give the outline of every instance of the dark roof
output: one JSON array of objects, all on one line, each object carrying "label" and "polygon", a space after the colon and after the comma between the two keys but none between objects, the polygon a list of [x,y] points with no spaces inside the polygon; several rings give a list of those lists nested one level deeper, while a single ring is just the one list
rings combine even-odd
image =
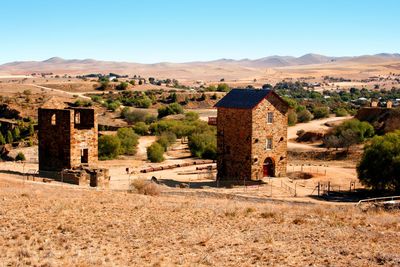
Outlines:
[{"label": "dark roof", "polygon": [[214,106],[217,107],[230,108],[251,109],[254,107],[264,99],[272,90],[258,89],[233,89]]}]

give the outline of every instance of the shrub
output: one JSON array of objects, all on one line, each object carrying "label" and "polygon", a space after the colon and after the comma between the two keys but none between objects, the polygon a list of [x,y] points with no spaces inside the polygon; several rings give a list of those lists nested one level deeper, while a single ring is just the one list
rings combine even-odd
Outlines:
[{"label": "shrub", "polygon": [[185,119],[189,121],[195,121],[199,119],[199,114],[195,112],[189,111],[191,112],[187,112],[185,115]]},{"label": "shrub", "polygon": [[121,143],[120,139],[116,136],[106,135],[102,135],[98,140],[99,158],[102,160],[109,159],[113,159],[117,157],[119,155]]},{"label": "shrub", "polygon": [[73,106],[78,107],[88,107],[92,106],[92,102],[89,100],[83,100],[80,99],[76,100],[73,104]]},{"label": "shrub", "polygon": [[296,112],[295,112],[292,110],[290,110],[288,114],[288,125],[290,126],[294,126],[297,122],[297,116]]},{"label": "shrub", "polygon": [[130,186],[136,189],[139,194],[141,194],[155,196],[160,194],[160,187],[156,184],[147,180],[138,178],[140,179],[135,179],[132,181]]},{"label": "shrub", "polygon": [[357,167],[358,178],[363,184],[377,190],[391,190],[399,192],[400,190],[400,180],[399,176],[400,166],[400,132],[399,130],[389,133],[383,136],[373,138],[371,143],[366,146],[360,162]]},{"label": "shrub", "polygon": [[120,107],[121,103],[119,101],[115,101],[109,100],[103,104],[108,110],[115,111]]},{"label": "shrub", "polygon": [[325,118],[329,116],[329,111],[328,107],[315,107],[313,110],[313,114],[315,119]]},{"label": "shrub", "polygon": [[138,143],[138,135],[136,135],[132,128],[119,128],[117,132],[117,137],[119,138],[120,142],[120,149],[119,153],[122,154],[128,155],[132,155],[136,154],[136,151]]},{"label": "shrub", "polygon": [[231,88],[225,83],[220,83],[222,84],[218,84],[217,89],[217,91],[222,92],[227,92],[231,90]]},{"label": "shrub", "polygon": [[1,132],[0,133],[0,145],[2,145],[6,144],[6,140],[5,139]]},{"label": "shrub", "polygon": [[12,131],[13,140],[16,141],[18,141],[20,138],[20,131],[19,127],[15,127]]},{"label": "shrub", "polygon": [[212,133],[208,132],[207,133],[193,134],[189,137],[189,148],[191,152],[192,155],[201,158],[215,159],[216,157],[217,146],[216,139],[216,135]]},{"label": "shrub", "polygon": [[147,112],[140,110],[131,110],[127,107],[125,107],[121,112],[121,117],[125,119],[129,124],[133,124],[138,122],[142,122],[146,120],[146,116],[149,114]]},{"label": "shrub", "polygon": [[170,132],[163,132],[159,137],[157,141],[164,149],[165,152],[172,144],[176,142],[176,135],[174,133]]},{"label": "shrub", "polygon": [[126,82],[121,82],[120,84],[116,86],[116,90],[126,90],[128,87],[128,83]]},{"label": "shrub", "polygon": [[147,135],[149,132],[149,126],[147,125],[143,122],[138,122],[134,125],[133,129],[135,133],[144,136],[142,135]]},{"label": "shrub", "polygon": [[102,97],[98,95],[94,95],[92,96],[91,97],[92,101],[93,101],[97,103],[101,103],[102,101]]},{"label": "shrub", "polygon": [[162,118],[169,115],[179,114],[183,114],[183,109],[181,105],[177,103],[173,103],[167,106],[162,107],[158,109],[158,118]]},{"label": "shrub", "polygon": [[362,122],[356,119],[352,119],[344,122],[340,125],[335,127],[333,131],[334,136],[339,136],[343,134],[343,132],[349,130],[355,133],[358,137],[358,142],[363,142],[366,138],[373,137],[375,133],[374,130],[373,126],[367,122]]},{"label": "shrub", "polygon": [[6,134],[6,143],[11,144],[13,141],[13,136],[11,132],[11,131],[8,130]]},{"label": "shrub", "polygon": [[108,90],[110,86],[109,83],[109,82],[110,81],[106,80],[101,82],[99,87],[96,89],[103,91]]},{"label": "shrub", "polygon": [[337,108],[334,112],[337,117],[347,116],[348,114],[347,110],[343,108]]},{"label": "shrub", "polygon": [[16,157],[15,160],[18,161],[25,161],[26,160],[25,155],[21,152],[19,152]]},{"label": "shrub", "polygon": [[309,122],[312,118],[312,114],[306,109],[303,110],[298,112],[297,114],[297,118],[298,122]]},{"label": "shrub", "polygon": [[164,155],[163,157],[164,151],[164,150],[162,146],[158,143],[156,142],[147,148],[147,158],[152,162],[160,162],[164,161]]}]

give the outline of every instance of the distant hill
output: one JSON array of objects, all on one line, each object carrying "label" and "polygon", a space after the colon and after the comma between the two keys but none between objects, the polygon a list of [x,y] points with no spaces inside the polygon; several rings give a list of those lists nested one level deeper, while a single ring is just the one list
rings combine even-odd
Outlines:
[{"label": "distant hill", "polygon": [[51,72],[57,74],[73,74],[104,73],[113,72],[121,74],[126,74],[153,75],[157,77],[170,77],[186,79],[213,79],[219,77],[225,77],[237,78],[257,76],[262,75],[266,69],[299,68],[305,67],[308,69],[315,65],[319,68],[336,68],[357,64],[382,64],[395,63],[395,67],[399,66],[400,60],[400,54],[394,54],[384,53],[373,55],[367,55],[352,57],[332,57],[311,53],[299,57],[274,55],[258,59],[243,59],[239,60],[229,59],[222,59],[211,61],[201,61],[181,63],[172,63],[166,62],[151,64],[145,64],[125,62],[104,61],[100,61],[93,59],[65,59],[58,57],[53,57],[43,61],[19,61],[7,63],[0,66],[0,74],[23,75],[28,75],[34,72]]}]

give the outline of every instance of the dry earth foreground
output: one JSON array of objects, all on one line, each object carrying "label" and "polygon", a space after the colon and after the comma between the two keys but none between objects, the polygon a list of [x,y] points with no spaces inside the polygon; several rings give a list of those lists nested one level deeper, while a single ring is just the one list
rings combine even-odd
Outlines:
[{"label": "dry earth foreground", "polygon": [[364,266],[373,266],[377,265],[400,266],[400,212],[395,211],[370,210],[365,213],[352,205],[320,205],[292,203],[255,203],[230,199],[207,198],[190,196],[174,196],[162,195],[153,197],[132,193],[78,189],[66,186],[48,185],[2,178],[0,182],[0,266],[190,266]]}]

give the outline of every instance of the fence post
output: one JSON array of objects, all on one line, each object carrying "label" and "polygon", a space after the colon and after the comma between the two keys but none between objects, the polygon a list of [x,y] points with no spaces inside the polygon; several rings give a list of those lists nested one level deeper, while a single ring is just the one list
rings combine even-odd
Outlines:
[{"label": "fence post", "polygon": [[320,182],[318,182],[318,196],[320,196]]},{"label": "fence post", "polygon": [[330,180],[328,183],[328,196],[330,192]]}]

